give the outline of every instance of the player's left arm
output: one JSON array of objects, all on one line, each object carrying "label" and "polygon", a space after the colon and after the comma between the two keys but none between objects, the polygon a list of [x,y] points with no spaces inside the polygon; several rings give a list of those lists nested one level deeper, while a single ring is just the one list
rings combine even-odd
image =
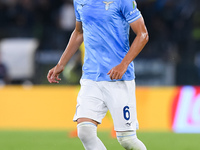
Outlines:
[{"label": "player's left arm", "polygon": [[131,46],[128,52],[120,64],[111,69],[108,73],[108,74],[112,80],[117,79],[115,80],[121,79],[124,74],[127,70],[128,66],[136,57],[142,50],[148,41],[149,39],[148,32],[145,25],[143,17],[140,17],[139,19],[131,23],[130,24],[130,25],[132,29],[136,35],[136,37],[131,45]]}]

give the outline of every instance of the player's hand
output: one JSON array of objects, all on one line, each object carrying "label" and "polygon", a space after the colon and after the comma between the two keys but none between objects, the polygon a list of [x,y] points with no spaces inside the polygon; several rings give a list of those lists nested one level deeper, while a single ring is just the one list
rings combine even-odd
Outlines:
[{"label": "player's hand", "polygon": [[114,79],[116,80],[121,79],[124,74],[127,70],[127,67],[129,67],[125,65],[121,63],[121,64],[118,65],[112,68],[107,74],[108,75],[109,75],[111,80],[115,80]]},{"label": "player's hand", "polygon": [[64,67],[59,65],[56,65],[55,67],[50,70],[49,71],[47,77],[48,81],[51,83],[60,83],[58,82],[62,79],[59,78],[60,73],[64,70]]}]

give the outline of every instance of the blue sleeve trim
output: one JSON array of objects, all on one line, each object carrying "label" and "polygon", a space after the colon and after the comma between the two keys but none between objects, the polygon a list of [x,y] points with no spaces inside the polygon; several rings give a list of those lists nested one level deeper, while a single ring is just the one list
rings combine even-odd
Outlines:
[{"label": "blue sleeve trim", "polygon": [[143,16],[141,14],[139,15],[133,19],[132,19],[129,21],[128,22],[129,24],[137,20]]},{"label": "blue sleeve trim", "polygon": [[76,18],[76,21],[81,22],[81,20]]}]

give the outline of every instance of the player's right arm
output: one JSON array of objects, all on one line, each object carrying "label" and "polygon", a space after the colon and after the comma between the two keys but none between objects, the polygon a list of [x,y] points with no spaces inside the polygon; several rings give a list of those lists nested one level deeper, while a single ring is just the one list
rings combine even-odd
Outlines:
[{"label": "player's right arm", "polygon": [[83,41],[83,37],[82,22],[80,22],[76,21],[76,25],[75,29],[72,34],[71,36],[68,44],[59,61],[57,65],[50,70],[49,71],[47,77],[48,81],[51,83],[59,83],[59,80],[62,80],[59,78],[59,74],[63,71],[65,66],[68,62],[78,49],[81,44]]}]

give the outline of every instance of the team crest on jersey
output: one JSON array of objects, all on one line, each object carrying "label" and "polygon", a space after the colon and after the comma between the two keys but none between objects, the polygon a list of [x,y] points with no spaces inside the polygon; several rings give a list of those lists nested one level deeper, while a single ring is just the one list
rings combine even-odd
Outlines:
[{"label": "team crest on jersey", "polygon": [[105,5],[105,10],[108,10],[110,8],[110,4],[114,3],[112,2],[114,1],[106,2],[108,1],[103,1],[103,2]]}]

